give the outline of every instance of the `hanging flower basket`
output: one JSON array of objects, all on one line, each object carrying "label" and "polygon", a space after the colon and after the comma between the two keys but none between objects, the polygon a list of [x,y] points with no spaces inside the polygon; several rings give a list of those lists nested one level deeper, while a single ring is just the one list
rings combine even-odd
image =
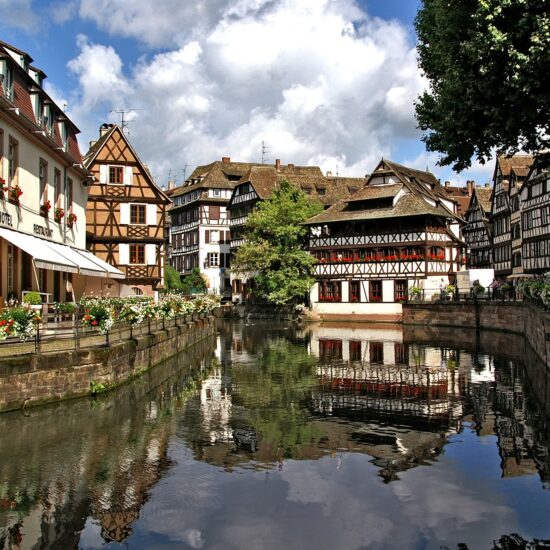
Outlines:
[{"label": "hanging flower basket", "polygon": [[54,212],[54,219],[56,223],[61,223],[62,220],[65,215],[65,211],[61,208],[56,208]]},{"label": "hanging flower basket", "polygon": [[72,228],[74,224],[77,220],[77,218],[76,214],[72,213],[71,212],[68,216],[67,221],[67,226],[70,228]]},{"label": "hanging flower basket", "polygon": [[47,217],[49,212],[51,209],[51,203],[48,199],[47,201],[43,203],[40,207],[40,211],[42,216]]},{"label": "hanging flower basket", "polygon": [[23,193],[23,192],[19,186],[20,185],[14,185],[13,187],[9,188],[8,189],[8,197],[10,201],[19,206],[20,204],[20,198]]}]

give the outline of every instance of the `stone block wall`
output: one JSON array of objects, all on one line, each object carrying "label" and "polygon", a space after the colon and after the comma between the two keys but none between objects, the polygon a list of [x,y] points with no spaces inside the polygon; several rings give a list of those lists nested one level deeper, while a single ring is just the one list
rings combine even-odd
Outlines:
[{"label": "stone block wall", "polygon": [[442,327],[455,329],[472,329],[480,332],[479,338],[483,338],[490,345],[492,341],[500,342],[502,352],[515,356],[517,351],[505,349],[511,346],[517,347],[517,340],[509,339],[502,335],[512,333],[524,336],[528,344],[545,363],[549,365],[550,353],[550,315],[530,303],[522,302],[469,302],[462,303],[407,304],[403,306],[403,325],[408,326],[419,326]]},{"label": "stone block wall", "polygon": [[109,387],[116,387],[214,333],[215,329],[215,316],[207,316],[201,318],[197,316],[193,321],[181,326],[173,326],[157,332],[114,344],[108,347],[94,347],[60,352],[28,355],[9,358],[0,357],[0,412],[88,394],[91,382],[103,383]]}]

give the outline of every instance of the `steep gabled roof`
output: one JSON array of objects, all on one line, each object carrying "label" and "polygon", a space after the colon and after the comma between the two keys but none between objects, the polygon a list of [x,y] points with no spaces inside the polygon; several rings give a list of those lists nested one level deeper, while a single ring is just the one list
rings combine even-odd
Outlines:
[{"label": "steep gabled roof", "polygon": [[529,170],[535,158],[531,155],[512,155],[514,156],[499,155],[496,162],[495,173],[498,166],[504,178],[508,180],[513,170],[519,177],[526,177]]},{"label": "steep gabled roof", "polygon": [[148,168],[141,160],[132,146],[127,137],[124,133],[121,127],[115,124],[108,125],[103,125],[104,130],[103,134],[91,147],[84,157],[84,166],[89,169],[92,165],[100,152],[106,144],[117,132],[123,140],[125,145],[131,152],[143,174],[145,175],[149,184],[158,196],[164,199],[166,203],[172,202],[170,197],[167,196],[156,184]]}]

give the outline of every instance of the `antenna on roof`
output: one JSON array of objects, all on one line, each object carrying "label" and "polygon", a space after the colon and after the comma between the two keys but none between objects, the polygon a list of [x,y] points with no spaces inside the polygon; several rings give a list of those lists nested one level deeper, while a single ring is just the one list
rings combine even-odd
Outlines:
[{"label": "antenna on roof", "polygon": [[186,179],[187,168],[192,166],[194,166],[189,164],[185,163],[183,169],[182,168],[183,176],[184,181],[186,181],[187,177]]},{"label": "antenna on roof", "polygon": [[267,156],[266,156],[269,151],[270,148],[266,145],[264,141],[262,139],[261,146],[261,164],[265,164],[268,159]]},{"label": "antenna on roof", "polygon": [[340,177],[339,176],[339,168],[337,163],[336,165],[336,178]]},{"label": "antenna on roof", "polygon": [[126,115],[132,112],[138,111],[142,111],[144,109],[136,109],[130,108],[128,109],[114,109],[109,111],[109,113],[115,113],[119,114],[121,119],[120,124],[122,131],[128,135],[130,135],[128,128],[128,124],[132,121],[127,119],[125,115]]},{"label": "antenna on roof", "polygon": [[64,102],[62,106],[63,113],[64,112],[66,112],[68,107],[68,106],[67,102]]}]

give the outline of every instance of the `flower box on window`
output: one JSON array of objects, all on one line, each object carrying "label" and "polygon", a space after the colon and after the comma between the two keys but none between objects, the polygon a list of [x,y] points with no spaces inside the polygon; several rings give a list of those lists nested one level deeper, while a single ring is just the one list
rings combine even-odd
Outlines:
[{"label": "flower box on window", "polygon": [[65,215],[65,211],[61,208],[56,208],[54,212],[54,219],[56,223],[61,223],[62,220]]},{"label": "flower box on window", "polygon": [[74,224],[77,220],[77,215],[71,212],[68,216],[67,221],[67,227],[72,228]]},{"label": "flower box on window", "polygon": [[20,198],[23,193],[23,192],[19,186],[20,185],[13,185],[15,186],[10,187],[7,192],[9,200],[18,206],[20,205]]},{"label": "flower box on window", "polygon": [[48,200],[47,200],[41,205],[40,206],[40,212],[42,216],[47,217],[49,212],[51,209],[51,202]]}]

